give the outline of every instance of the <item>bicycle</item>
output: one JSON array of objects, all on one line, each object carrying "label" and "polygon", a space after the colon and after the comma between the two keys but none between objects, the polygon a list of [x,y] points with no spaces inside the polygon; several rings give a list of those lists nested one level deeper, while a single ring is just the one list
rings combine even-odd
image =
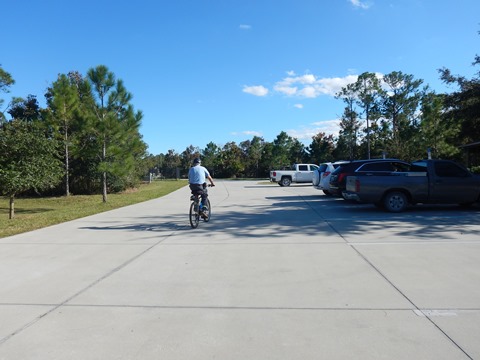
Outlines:
[{"label": "bicycle", "polygon": [[[192,228],[198,228],[199,223],[201,217],[206,223],[210,220],[211,212],[211,205],[207,196],[206,203],[204,206],[207,210],[200,210],[201,194],[196,194],[192,194],[190,198],[191,202],[190,208],[189,215],[190,224]],[[210,183],[207,187],[211,187]]]}]

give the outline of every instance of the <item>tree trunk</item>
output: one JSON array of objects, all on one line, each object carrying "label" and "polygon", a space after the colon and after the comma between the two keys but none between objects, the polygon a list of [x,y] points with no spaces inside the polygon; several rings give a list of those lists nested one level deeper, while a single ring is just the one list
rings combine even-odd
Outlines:
[{"label": "tree trunk", "polygon": [[367,159],[370,159],[371,157],[371,151],[370,134],[370,129],[369,116],[368,111],[367,109],[366,115],[367,133]]},{"label": "tree trunk", "polygon": [[68,139],[67,135],[65,135],[65,179],[65,189],[67,198],[70,194],[69,187],[69,156]]},{"label": "tree trunk", "polygon": [[103,174],[103,202],[106,203],[107,201],[107,175],[105,171]]},{"label": "tree trunk", "polygon": [[[69,187],[69,160],[68,131],[69,131],[68,122],[66,115],[63,121],[64,123],[64,133],[65,155],[65,190],[67,198],[70,194]],[[67,114],[67,108],[65,102],[64,105],[64,114]]]},{"label": "tree trunk", "polygon": [[13,219],[15,215],[14,212],[14,195],[11,195],[10,198],[10,202],[9,215],[9,219]]},{"label": "tree trunk", "polygon": [[[107,174],[104,170],[103,175],[103,202],[106,203],[107,201]],[[104,138],[103,149],[103,160],[105,163],[106,157],[106,141]]]}]

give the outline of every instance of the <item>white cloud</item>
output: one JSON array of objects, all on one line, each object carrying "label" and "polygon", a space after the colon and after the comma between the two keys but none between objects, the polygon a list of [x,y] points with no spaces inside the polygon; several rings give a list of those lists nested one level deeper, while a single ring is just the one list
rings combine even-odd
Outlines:
[{"label": "white cloud", "polygon": [[282,85],[278,84],[274,86],[274,90],[288,96],[294,96],[297,92],[298,88],[284,85]]},{"label": "white cloud", "polygon": [[332,120],[328,120],[315,122],[310,125],[313,125],[317,131],[316,134],[320,132],[324,132],[325,134],[330,135],[328,134],[338,135],[340,128],[340,119],[336,119]]},{"label": "white cloud", "polygon": [[259,85],[261,86],[244,86],[243,91],[243,92],[257,96],[261,96],[259,97],[266,96],[269,92],[269,91],[266,87]]},{"label": "white cloud", "polygon": [[242,30],[250,30],[252,28],[251,25],[243,24],[242,24],[238,27]]},{"label": "white cloud", "polygon": [[302,76],[293,76],[285,78],[275,84],[274,89],[275,91],[287,96],[296,96],[306,98],[315,98],[321,95],[327,95],[334,96],[345,86],[356,81],[359,76],[353,75],[348,75],[342,78],[318,78],[312,74],[307,74]]},{"label": "white cloud", "polygon": [[280,85],[285,85],[287,86],[295,83],[302,84],[311,84],[315,83],[316,79],[315,75],[311,74],[306,74],[302,76],[295,76],[295,72],[289,72],[287,74],[289,73],[294,74],[293,75],[286,78],[279,82],[277,83]]},{"label": "white cloud", "polygon": [[[350,69],[348,75],[341,77],[320,78],[312,74],[308,74],[297,76],[294,71],[287,71],[288,76],[275,83],[272,90],[277,93],[288,97],[309,98],[315,98],[324,95],[333,97],[349,84],[356,83],[358,76],[351,73],[352,69]],[[258,96],[265,96],[270,93],[269,89],[261,85],[255,86],[244,86],[243,92]],[[376,76],[382,80],[383,74],[377,72]]]},{"label": "white cloud", "polygon": [[294,104],[294,107],[299,109],[303,109],[304,107],[304,105],[302,104]]},{"label": "white cloud", "polygon": [[337,93],[344,87],[345,87],[349,84],[353,83],[357,81],[358,77],[357,75],[348,75],[341,78],[337,77],[333,78],[326,78],[318,80],[320,91],[324,94],[330,95],[334,96]]},{"label": "white cloud", "polygon": [[314,98],[318,96],[316,89],[314,86],[307,86],[298,92],[299,96],[307,98]]},{"label": "white cloud", "polygon": [[348,0],[352,5],[358,8],[365,9],[371,8],[372,4],[371,2],[365,2],[358,0]]},{"label": "white cloud", "polygon": [[242,133],[246,135],[254,136],[258,136],[261,137],[262,135],[262,133],[257,131],[243,131]]},{"label": "white cloud", "polygon": [[263,136],[261,132],[249,130],[245,130],[247,131],[236,132],[232,132],[231,135],[236,136],[242,136],[244,135],[253,136],[251,137],[256,136],[261,137]]},{"label": "white cloud", "polygon": [[334,120],[330,120],[314,122],[307,126],[303,126],[298,129],[291,129],[286,131],[288,135],[293,137],[301,141],[305,141],[309,146],[313,137],[322,132],[328,136],[329,135],[339,136],[338,135],[340,129],[339,125],[340,121],[338,118]]}]

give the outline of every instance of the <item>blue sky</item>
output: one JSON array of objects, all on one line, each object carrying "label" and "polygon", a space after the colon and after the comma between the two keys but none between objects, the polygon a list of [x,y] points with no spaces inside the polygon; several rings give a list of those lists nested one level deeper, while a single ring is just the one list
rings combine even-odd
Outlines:
[{"label": "blue sky", "polygon": [[105,65],[119,78],[133,95],[133,106],[144,113],[141,132],[150,152],[155,155],[172,149],[180,153],[190,145],[203,148],[211,141],[221,146],[230,141],[238,143],[258,135],[271,142],[282,130],[308,145],[312,136],[319,132],[337,134],[338,118],[343,111],[343,102],[332,97],[337,91],[365,71],[383,74],[398,70],[413,75],[438,92],[453,91],[444,86],[439,79],[438,69],[444,67],[451,69],[453,73],[471,77],[479,70],[471,65],[480,47],[480,0],[140,0],[136,1],[106,0],[67,1],[63,0],[25,1],[9,1],[2,4],[2,14],[0,64],[16,81],[9,94],[0,94],[6,103],[14,96],[36,95],[43,107],[45,89],[57,78],[57,74],[76,70],[86,75],[87,70],[100,64]]}]

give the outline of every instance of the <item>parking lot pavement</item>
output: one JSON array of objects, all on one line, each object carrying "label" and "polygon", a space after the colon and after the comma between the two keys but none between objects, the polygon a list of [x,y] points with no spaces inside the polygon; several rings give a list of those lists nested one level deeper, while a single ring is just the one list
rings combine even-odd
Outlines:
[{"label": "parking lot pavement", "polygon": [[212,207],[211,222],[201,222],[197,229],[191,229],[188,220],[189,192],[186,187],[162,198],[0,240],[0,359],[230,359],[480,359],[480,261],[480,212],[478,208],[466,211],[452,206],[420,206],[401,214],[388,214],[371,206],[355,204],[325,196],[308,184],[285,187],[258,181],[217,181],[217,186],[209,191]]}]

